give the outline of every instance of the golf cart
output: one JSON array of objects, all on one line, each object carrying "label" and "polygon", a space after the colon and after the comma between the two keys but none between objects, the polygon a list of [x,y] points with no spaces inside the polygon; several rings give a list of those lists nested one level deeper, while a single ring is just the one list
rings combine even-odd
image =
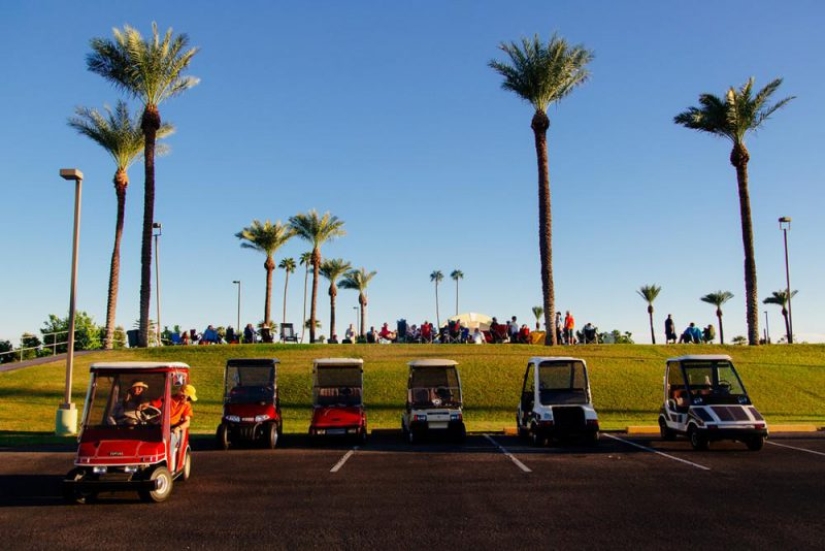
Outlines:
[{"label": "golf cart", "polygon": [[280,360],[273,358],[245,358],[227,360],[224,379],[224,403],[222,420],[216,431],[217,446],[224,450],[242,443],[260,442],[266,447],[271,449],[275,448],[282,433],[282,422],[277,383],[277,367]]},{"label": "golf cart", "polygon": [[463,411],[461,385],[456,361],[439,359],[422,359],[409,362],[409,371],[406,408],[401,419],[402,431],[405,437],[411,444],[430,434],[443,433],[457,441],[463,441],[466,435],[466,430],[463,420]]},{"label": "golf cart", "polygon": [[101,492],[137,491],[142,501],[163,502],[171,495],[174,479],[188,480],[191,467],[191,453],[188,429],[183,430],[175,449],[170,424],[170,404],[173,396],[189,382],[189,365],[178,362],[110,362],[93,364],[90,368],[90,378],[78,441],[79,445],[74,462],[75,468],[68,473],[62,483],[63,496],[67,501],[81,503],[95,500]]},{"label": "golf cart", "polygon": [[729,357],[725,355],[689,355],[667,359],[664,380],[664,400],[658,419],[662,440],[672,440],[678,435],[686,435],[695,450],[706,450],[710,441],[733,440],[744,442],[751,451],[761,450],[768,435],[767,424],[762,416],[753,405]]},{"label": "golf cart", "polygon": [[532,357],[528,361],[523,381],[522,391],[516,417],[518,434],[523,437],[529,437],[534,445],[539,446],[544,445],[549,439],[568,440],[579,439],[591,445],[597,445],[599,434],[599,424],[596,412],[592,404],[590,386],[585,360],[569,357]]},{"label": "golf cart", "polygon": [[362,444],[366,443],[367,435],[367,422],[363,399],[363,360],[351,358],[325,358],[313,360],[313,386],[312,390],[313,412],[309,428],[309,434],[311,438],[322,436],[336,436],[352,438]]}]

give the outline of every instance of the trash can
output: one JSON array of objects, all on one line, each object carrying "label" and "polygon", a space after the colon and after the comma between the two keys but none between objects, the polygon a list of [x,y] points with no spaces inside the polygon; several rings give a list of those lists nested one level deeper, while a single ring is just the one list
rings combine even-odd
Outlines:
[{"label": "trash can", "polygon": [[128,330],[127,333],[128,345],[130,348],[134,348],[138,347],[139,343],[139,330]]}]

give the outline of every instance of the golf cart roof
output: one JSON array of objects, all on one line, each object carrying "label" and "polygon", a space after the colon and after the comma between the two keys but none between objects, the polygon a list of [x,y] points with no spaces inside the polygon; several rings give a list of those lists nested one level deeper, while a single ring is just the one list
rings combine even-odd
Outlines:
[{"label": "golf cart roof", "polygon": [[686,355],[677,357],[670,358],[666,361],[670,362],[693,361],[699,360],[714,361],[725,361],[723,360],[731,361],[731,357],[729,355],[715,354],[709,354],[705,355],[697,354],[690,355]]},{"label": "golf cart roof", "polygon": [[409,367],[453,367],[458,365],[457,361],[446,359],[420,359],[411,361],[408,364]]},{"label": "golf cart roof", "polygon": [[586,363],[583,359],[579,358],[563,356],[554,356],[544,357],[539,356],[535,357],[531,357],[528,361],[528,363],[533,363],[537,365],[546,362],[577,362]]},{"label": "golf cart roof", "polygon": [[313,360],[314,366],[363,366],[363,359],[357,358],[320,358]]},{"label": "golf cart roof", "polygon": [[170,362],[151,362],[129,361],[123,361],[121,362],[98,362],[91,365],[89,370],[110,370],[127,369],[131,370],[140,369],[144,369],[149,370],[161,368],[182,368],[189,369],[189,364],[174,361]]}]

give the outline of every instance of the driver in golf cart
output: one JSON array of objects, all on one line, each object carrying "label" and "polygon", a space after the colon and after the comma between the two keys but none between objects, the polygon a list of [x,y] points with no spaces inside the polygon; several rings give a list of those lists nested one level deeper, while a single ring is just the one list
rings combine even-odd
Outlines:
[{"label": "driver in golf cart", "polygon": [[142,421],[148,421],[155,424],[159,422],[160,416],[161,399],[150,400],[146,393],[149,387],[144,381],[135,380],[131,384],[123,399],[117,402],[112,412],[112,416],[113,424],[122,425],[135,425]]}]

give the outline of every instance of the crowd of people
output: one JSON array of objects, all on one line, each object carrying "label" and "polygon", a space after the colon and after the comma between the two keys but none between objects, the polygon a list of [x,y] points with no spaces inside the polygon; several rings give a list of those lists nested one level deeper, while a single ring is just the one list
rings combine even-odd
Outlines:
[{"label": "crowd of people", "polygon": [[[693,343],[697,344],[704,343],[712,343],[716,336],[716,331],[712,323],[703,328],[699,328],[694,322],[690,322],[678,338],[678,343]],[[677,344],[677,335],[675,329],[675,323],[671,314],[668,314],[665,323],[665,328],[666,344]]]}]

